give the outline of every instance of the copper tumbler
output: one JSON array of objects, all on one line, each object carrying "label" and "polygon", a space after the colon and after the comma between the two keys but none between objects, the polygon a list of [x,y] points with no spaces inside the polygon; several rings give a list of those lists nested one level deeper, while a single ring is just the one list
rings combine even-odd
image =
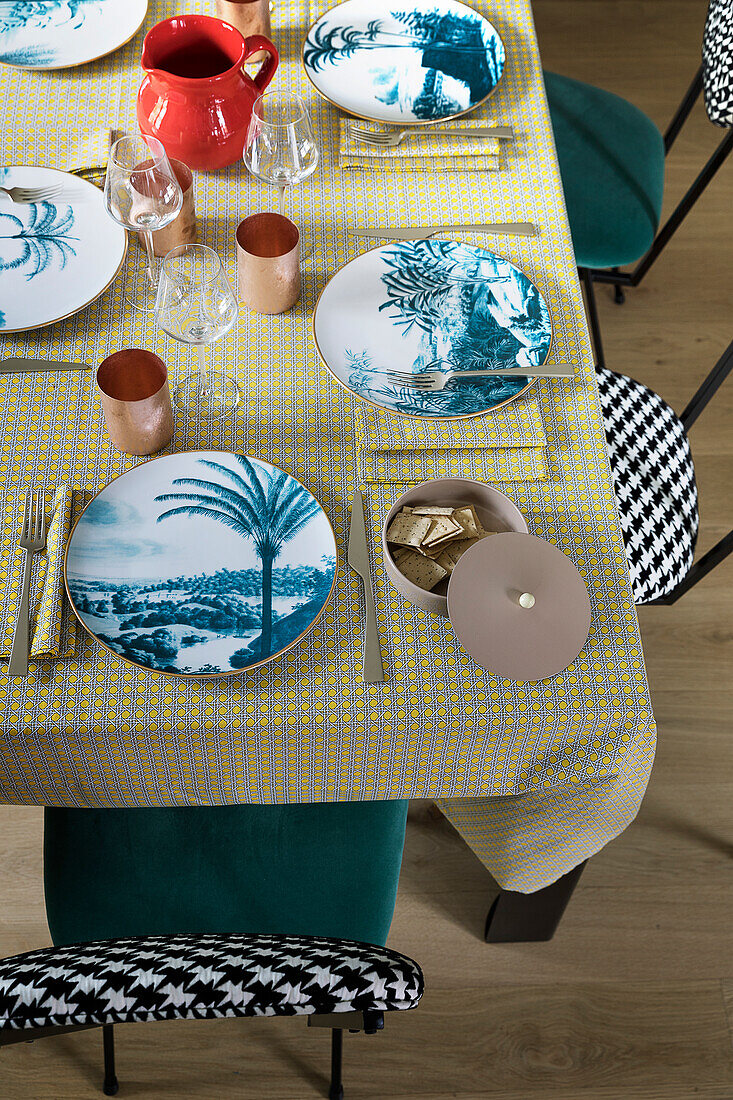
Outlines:
[{"label": "copper tumbler", "polygon": [[239,297],[250,309],[262,314],[280,314],[292,308],[299,299],[301,291],[300,260],[300,235],[297,226],[282,214],[263,212],[244,219],[236,229]]},{"label": "copper tumbler", "polygon": [[[216,0],[216,12],[218,18],[232,25],[246,38],[253,35],[262,35],[271,39],[271,31],[270,8],[269,0]],[[263,52],[248,58],[248,62],[260,60],[265,56]]]},{"label": "copper tumbler", "polygon": [[[153,232],[152,237],[154,254],[158,257],[164,257],[175,246],[197,242],[198,236],[194,201],[193,174],[190,168],[183,162],[174,158],[169,158],[170,165],[183,193],[183,199],[180,212],[173,221],[162,229]],[[144,248],[144,234],[138,231],[138,243]]]},{"label": "copper tumbler", "polygon": [[114,446],[124,453],[131,455],[149,455],[162,449],[171,441],[174,429],[173,414],[165,364],[156,354],[142,349],[125,349],[108,356],[100,365],[97,372],[97,385],[108,432]]}]

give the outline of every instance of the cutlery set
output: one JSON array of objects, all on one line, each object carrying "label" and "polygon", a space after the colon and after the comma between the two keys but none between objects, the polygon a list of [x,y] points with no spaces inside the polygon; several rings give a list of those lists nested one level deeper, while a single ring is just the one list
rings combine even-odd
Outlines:
[{"label": "cutlery set", "polygon": [[494,126],[470,128],[422,127],[418,128],[375,131],[351,122],[346,126],[350,137],[357,142],[374,147],[393,148],[398,146],[405,140],[425,138],[446,135],[463,139],[487,139],[514,140],[514,130],[508,126]]}]

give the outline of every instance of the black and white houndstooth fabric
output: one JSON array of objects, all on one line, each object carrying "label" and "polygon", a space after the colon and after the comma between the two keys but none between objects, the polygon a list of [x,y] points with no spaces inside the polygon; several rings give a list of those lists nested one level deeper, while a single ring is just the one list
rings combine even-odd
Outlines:
[{"label": "black and white houndstooth fabric", "polygon": [[648,603],[671,592],[691,568],[699,522],[697,491],[690,447],[681,423],[673,411],[657,394],[631,378],[600,368],[597,372],[604,425],[635,601],[639,604]]},{"label": "black and white houndstooth fabric", "polygon": [[717,125],[727,127],[733,126],[733,0],[710,0],[704,33],[702,50],[704,95],[706,108],[710,120]]},{"label": "black and white houndstooth fabric", "polygon": [[0,1030],[162,1020],[252,1016],[306,1015],[370,1010],[383,1011],[415,1008],[423,992],[423,975],[418,965],[407,957],[381,946],[327,938],[266,935],[181,934],[101,941],[42,949],[0,960]]}]

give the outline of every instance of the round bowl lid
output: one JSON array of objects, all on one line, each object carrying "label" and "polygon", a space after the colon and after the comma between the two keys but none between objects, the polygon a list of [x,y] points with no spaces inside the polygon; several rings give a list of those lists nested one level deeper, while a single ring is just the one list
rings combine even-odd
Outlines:
[{"label": "round bowl lid", "polygon": [[532,535],[506,532],[484,538],[463,554],[453,571],[448,588],[448,615],[461,645],[480,666],[495,675],[516,680],[534,681],[553,676],[566,669],[578,655],[588,636],[591,618],[590,602],[584,580],[572,561],[553,545]]}]

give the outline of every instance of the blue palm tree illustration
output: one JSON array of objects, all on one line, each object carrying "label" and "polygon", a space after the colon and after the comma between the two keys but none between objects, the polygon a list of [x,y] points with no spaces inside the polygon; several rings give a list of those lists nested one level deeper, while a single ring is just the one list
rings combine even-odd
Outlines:
[{"label": "blue palm tree illustration", "polygon": [[247,456],[235,454],[236,470],[216,461],[201,459],[200,463],[228,479],[231,484],[200,478],[176,478],[172,484],[191,488],[157,496],[155,500],[176,502],[176,506],[158,515],[157,522],[180,514],[211,519],[228,527],[253,543],[261,565],[262,611],[262,626],[260,642],[260,656],[263,660],[272,653],[272,576],[273,564],[286,544],[296,536],[319,512],[319,506],[307,490],[287,474],[278,470],[268,471],[256,465]]},{"label": "blue palm tree illustration", "polygon": [[70,241],[78,239],[70,236],[68,231],[74,226],[74,213],[69,205],[60,210],[55,204],[47,202],[28,205],[29,216],[26,224],[13,214],[0,214],[0,240],[15,240],[20,248],[15,255],[4,256],[0,253],[0,271],[16,269],[25,270],[25,279],[30,280],[47,268],[56,260],[62,270],[70,257],[76,254]]}]

